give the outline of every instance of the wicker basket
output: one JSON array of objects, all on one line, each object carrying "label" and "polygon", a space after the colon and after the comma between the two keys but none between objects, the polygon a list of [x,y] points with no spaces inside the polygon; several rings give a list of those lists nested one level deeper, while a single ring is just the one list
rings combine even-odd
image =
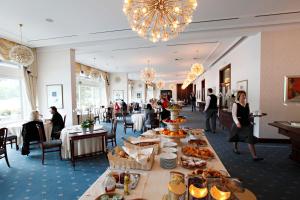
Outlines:
[{"label": "wicker basket", "polygon": [[109,151],[107,155],[109,161],[110,167],[115,168],[121,168],[145,170],[149,171],[152,167],[154,162],[154,156],[155,158],[154,150],[153,150],[146,164],[142,164],[131,158],[123,158],[118,155],[114,155],[113,152],[114,151]]},{"label": "wicker basket", "polygon": [[124,141],[124,146],[130,148],[137,150],[138,149],[153,148],[154,150],[154,154],[157,155],[159,154],[160,146],[160,142],[152,144],[147,145],[146,143],[141,145],[137,144],[136,145],[129,142],[125,140]]}]

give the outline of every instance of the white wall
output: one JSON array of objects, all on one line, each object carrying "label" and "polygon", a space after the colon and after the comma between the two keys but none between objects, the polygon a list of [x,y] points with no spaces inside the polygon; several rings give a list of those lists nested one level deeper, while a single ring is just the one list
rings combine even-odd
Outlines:
[{"label": "white wall", "polygon": [[[132,94],[132,100],[133,102],[137,102],[141,103],[145,101],[145,95],[146,91],[145,84],[143,81],[134,80],[133,83],[132,89],[133,87]],[[137,97],[137,93],[141,93],[141,97],[139,100]]]},{"label": "white wall", "polygon": [[300,29],[296,30],[292,30],[271,32],[262,32],[262,42],[261,49],[262,47],[261,72],[261,86],[260,84],[261,95],[260,102],[262,111],[267,113],[268,115],[262,118],[260,124],[260,136],[264,138],[284,138],[282,135],[278,134],[278,130],[268,125],[269,122],[284,120],[285,121],[295,120],[300,121],[300,103],[289,103],[285,105],[283,101],[284,87],[284,76],[289,75],[300,75]]},{"label": "white wall", "polygon": [[114,102],[113,95],[114,94],[113,91],[116,90],[122,90],[124,94],[124,101],[127,102],[128,102],[128,77],[127,73],[110,73],[109,80],[110,87],[109,85],[110,91],[110,100]]},{"label": "white wall", "polygon": [[75,54],[74,50],[48,50],[45,48],[37,49],[37,57],[38,79],[37,83],[38,87],[38,107],[40,111],[45,117],[50,118],[49,107],[47,104],[47,96],[46,85],[57,84],[63,84],[63,100],[64,108],[58,110],[62,115],[67,114],[66,124],[68,126],[76,123],[76,117],[73,111],[76,107],[76,92],[75,69]]},{"label": "white wall", "polygon": [[[205,78],[205,90],[207,91],[208,88],[215,88],[217,92],[214,93],[218,95],[219,87],[219,71],[223,68],[229,64],[231,64],[231,90],[236,90],[237,81],[248,80],[248,99],[250,107],[252,111],[260,109],[260,69],[261,47],[260,48],[261,40],[261,34],[257,34],[247,38],[240,44],[229,53],[220,60],[213,66],[206,71],[206,72],[195,81],[197,90],[201,88],[201,81]],[[257,119],[255,122],[256,124],[254,132],[255,136],[259,136],[259,122]]]}]

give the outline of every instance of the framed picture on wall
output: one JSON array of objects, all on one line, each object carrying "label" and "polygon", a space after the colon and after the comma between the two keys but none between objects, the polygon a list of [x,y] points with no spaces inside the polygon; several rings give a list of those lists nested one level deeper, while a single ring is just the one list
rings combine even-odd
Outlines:
[{"label": "framed picture on wall", "polygon": [[63,109],[63,85],[61,84],[55,84],[51,85],[46,85],[47,93],[47,106],[49,107],[54,106],[59,109]]},{"label": "framed picture on wall", "polygon": [[294,102],[300,102],[300,75],[296,76],[285,76],[284,85],[284,101],[285,103]]},{"label": "framed picture on wall", "polygon": [[141,92],[137,92],[136,94],[136,98],[139,99],[143,98],[142,97],[142,93]]},{"label": "framed picture on wall", "polygon": [[242,90],[244,90],[247,94],[248,97],[248,80],[241,80],[243,81],[238,81],[237,84],[237,91]]},{"label": "framed picture on wall", "polygon": [[125,99],[124,98],[124,90],[113,90],[113,99],[114,101],[119,100]]}]

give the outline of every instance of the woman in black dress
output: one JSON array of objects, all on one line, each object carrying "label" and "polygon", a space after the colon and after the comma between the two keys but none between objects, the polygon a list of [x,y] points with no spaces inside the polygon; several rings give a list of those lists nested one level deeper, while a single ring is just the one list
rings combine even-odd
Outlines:
[{"label": "woman in black dress", "polygon": [[258,161],[263,160],[263,158],[257,157],[255,148],[254,144],[257,142],[257,138],[253,135],[253,125],[250,120],[250,112],[249,105],[246,101],[246,92],[244,91],[238,91],[237,96],[237,102],[233,104],[232,109],[232,115],[234,123],[233,124],[231,131],[230,142],[234,142],[234,149],[233,151],[237,154],[241,154],[238,150],[238,142],[244,142],[248,143],[248,146],[251,154],[254,161]]}]

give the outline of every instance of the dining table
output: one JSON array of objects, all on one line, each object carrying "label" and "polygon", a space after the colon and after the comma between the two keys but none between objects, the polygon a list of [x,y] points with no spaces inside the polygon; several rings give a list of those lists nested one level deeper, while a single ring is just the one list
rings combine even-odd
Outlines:
[{"label": "dining table", "polygon": [[132,114],[131,117],[131,119],[134,125],[133,128],[136,131],[142,131],[145,117],[146,116],[142,113],[135,113],[137,114]]},{"label": "dining table", "polygon": [[[73,145],[74,145],[73,151],[74,149],[73,156],[78,156],[88,154],[95,152],[104,151],[102,150],[106,148],[105,143],[103,140],[95,139],[95,137],[90,138],[77,140]],[[60,138],[62,141],[62,158],[65,159],[71,159],[72,157],[71,150],[72,152],[71,144],[70,142],[72,137],[76,135],[86,135],[90,134],[88,129],[86,133],[84,133],[80,125],[75,125],[68,127],[64,128],[61,132]],[[96,132],[100,130],[104,130],[102,125],[97,125],[95,126],[94,127],[94,132]]]},{"label": "dining table", "polygon": [[[29,121],[23,121],[19,122],[16,122],[6,125],[6,127],[8,130],[8,136],[14,135],[17,136],[17,145],[21,145],[23,144],[23,140],[22,133],[23,124],[27,123]],[[46,120],[42,123],[44,124],[44,128],[46,139],[46,141],[50,141],[51,140],[52,124],[52,123]]]},{"label": "dining table", "polygon": [[[170,180],[170,172],[174,171],[182,173],[186,175],[191,174],[192,171],[189,169],[183,168],[179,163],[175,169],[164,169],[160,167],[160,155],[155,156],[153,167],[150,171],[134,170],[130,169],[129,171],[132,173],[136,173],[140,174],[140,179],[137,186],[134,190],[131,190],[130,195],[125,196],[125,200],[135,199],[160,200],[168,194],[168,184]],[[116,170],[118,169],[108,168],[82,195],[79,199],[82,200],[94,200],[98,198],[101,194],[105,193],[105,190],[103,184],[107,175],[112,171]],[[210,144],[205,135],[201,138],[207,141],[207,147],[215,155],[213,159],[207,161],[207,168],[210,169],[218,170],[230,176],[228,172],[217,154]],[[254,193],[248,189],[245,189],[245,191],[241,193],[234,193],[236,198],[240,200],[255,200],[257,199]],[[177,148],[177,152],[178,158],[182,156],[181,147],[187,144],[188,138],[184,139],[181,139],[180,144]],[[161,147],[163,147],[164,142],[168,141],[168,139],[164,137],[161,137]],[[116,193],[123,194],[123,189],[116,189]],[[124,171],[124,169],[119,169],[120,172]]]}]

